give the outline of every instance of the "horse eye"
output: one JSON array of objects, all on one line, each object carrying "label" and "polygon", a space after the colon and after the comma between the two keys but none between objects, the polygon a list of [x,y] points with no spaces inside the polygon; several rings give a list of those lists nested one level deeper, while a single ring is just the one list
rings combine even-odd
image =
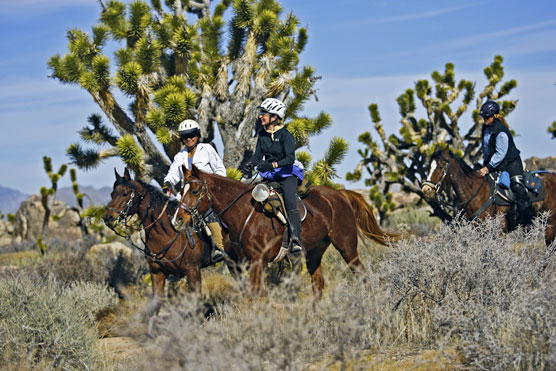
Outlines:
[{"label": "horse eye", "polygon": [[192,194],[195,195],[197,195],[199,192],[199,190],[192,190]]},{"label": "horse eye", "polygon": [[129,192],[123,192],[122,195],[123,196],[125,197],[128,196]]}]

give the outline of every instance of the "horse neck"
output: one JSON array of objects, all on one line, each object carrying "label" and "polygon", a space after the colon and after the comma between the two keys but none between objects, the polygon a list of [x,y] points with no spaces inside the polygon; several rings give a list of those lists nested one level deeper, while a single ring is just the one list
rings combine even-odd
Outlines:
[{"label": "horse neck", "polygon": [[144,227],[151,223],[151,217],[155,209],[151,204],[151,199],[152,195],[147,191],[144,189],[145,195],[138,208],[136,214]]},{"label": "horse neck", "polygon": [[233,215],[241,218],[243,212],[246,208],[245,203],[249,202],[250,198],[248,197],[242,197],[236,201],[233,205],[231,205],[235,198],[247,189],[247,185],[230,178],[218,176],[211,174],[206,174],[205,180],[206,179],[208,188],[211,195],[211,201],[210,203],[213,210],[218,213],[222,212],[226,207],[230,206],[228,210],[221,215],[221,219],[227,224],[229,219]]},{"label": "horse neck", "polygon": [[[488,196],[488,187],[483,187],[483,183],[488,185],[487,181],[475,173],[467,174],[465,172],[458,162],[458,161],[452,158],[450,161],[450,169],[449,176],[450,182],[460,202],[465,202],[473,198],[464,208],[472,210],[478,209],[484,202]],[[479,186],[481,188],[478,193]]]}]

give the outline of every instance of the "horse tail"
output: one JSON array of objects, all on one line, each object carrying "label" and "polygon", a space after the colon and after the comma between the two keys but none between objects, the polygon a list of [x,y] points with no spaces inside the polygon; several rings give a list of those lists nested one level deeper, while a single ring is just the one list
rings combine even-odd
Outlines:
[{"label": "horse tail", "polygon": [[389,240],[397,239],[399,235],[395,233],[384,231],[380,228],[371,208],[362,195],[354,191],[343,189],[340,191],[349,201],[356,217],[357,226],[359,231],[366,237],[386,246]]}]

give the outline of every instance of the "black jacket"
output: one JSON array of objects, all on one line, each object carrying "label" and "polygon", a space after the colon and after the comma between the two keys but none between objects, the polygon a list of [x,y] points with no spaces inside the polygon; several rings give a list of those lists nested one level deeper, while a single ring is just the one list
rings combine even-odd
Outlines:
[{"label": "black jacket", "polygon": [[293,135],[284,127],[283,127],[272,135],[263,128],[259,131],[256,149],[251,161],[256,164],[263,160],[269,162],[277,162],[279,168],[280,167],[294,164],[295,158],[295,141]]},{"label": "black jacket", "polygon": [[[516,147],[509,129],[500,121],[495,118],[491,126],[491,135],[489,139],[488,145],[490,150],[490,155],[484,158],[484,164],[490,172],[497,170],[507,170],[507,165],[517,160],[521,161],[520,156],[520,151]],[[497,135],[502,132],[506,133],[508,140],[508,149],[506,155],[502,161],[495,170],[489,163],[491,158],[496,151],[496,139]],[[481,143],[484,143],[483,139],[485,134],[485,130],[483,129],[481,139]]]}]

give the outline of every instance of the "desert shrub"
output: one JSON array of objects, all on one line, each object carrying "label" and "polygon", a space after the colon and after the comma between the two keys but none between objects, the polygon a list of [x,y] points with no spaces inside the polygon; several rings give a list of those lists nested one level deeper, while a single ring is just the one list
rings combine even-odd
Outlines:
[{"label": "desert shrub", "polygon": [[383,262],[382,279],[390,283],[386,286],[403,330],[400,334],[407,341],[432,344],[447,341],[458,346],[466,357],[469,365],[481,369],[541,369],[554,368],[555,336],[551,329],[556,322],[556,308],[554,304],[554,257],[544,245],[542,232],[546,226],[546,215],[538,219],[536,226],[526,233],[520,230],[507,234],[501,232],[502,217],[481,222],[470,222],[459,219],[448,225],[441,226],[437,234],[430,238],[407,240],[392,250],[390,258]]},{"label": "desert shrub", "polygon": [[5,368],[9,365],[34,364],[42,367],[68,369],[94,369],[98,362],[95,343],[97,338],[95,320],[96,313],[105,308],[115,304],[115,294],[102,285],[91,283],[78,282],[68,285],[60,284],[54,276],[44,277],[7,273],[0,281],[0,362]]},{"label": "desert shrub", "polygon": [[194,295],[186,295],[178,303],[167,308],[170,313],[157,319],[157,339],[146,347],[146,362],[142,367],[181,369],[235,370],[240,369],[302,369],[315,364],[326,366],[338,362],[345,368],[353,361],[374,353],[393,354],[426,349],[446,350],[445,358],[461,357],[467,367],[475,369],[554,369],[556,357],[556,306],[555,265],[552,250],[544,245],[542,234],[546,219],[542,218],[529,232],[517,231],[507,234],[501,232],[501,219],[490,219],[483,222],[470,222],[459,219],[448,225],[440,225],[436,232],[424,238],[410,237],[377,255],[360,248],[365,264],[371,268],[363,281],[345,273],[345,264],[332,252],[327,270],[339,269],[342,273],[333,272],[323,299],[316,304],[307,293],[309,289],[306,274],[283,277],[281,285],[267,286],[267,296],[252,301],[245,296],[245,282],[236,282],[236,294],[220,305],[209,321],[204,320],[203,299]]},{"label": "desert shrub", "polygon": [[422,236],[428,235],[435,231],[442,222],[439,218],[431,216],[431,209],[427,207],[418,207],[412,205],[396,210],[389,215],[385,222],[385,226],[398,231],[411,233],[415,235]]},{"label": "desert shrub", "polygon": [[50,276],[54,276],[59,284],[68,284],[73,282],[82,281],[101,283],[106,281],[107,273],[102,266],[91,264],[91,261],[82,254],[73,251],[67,250],[66,251],[57,253],[50,251],[41,259],[37,261],[32,265],[28,265],[22,268],[26,274],[33,274],[45,279]]}]

